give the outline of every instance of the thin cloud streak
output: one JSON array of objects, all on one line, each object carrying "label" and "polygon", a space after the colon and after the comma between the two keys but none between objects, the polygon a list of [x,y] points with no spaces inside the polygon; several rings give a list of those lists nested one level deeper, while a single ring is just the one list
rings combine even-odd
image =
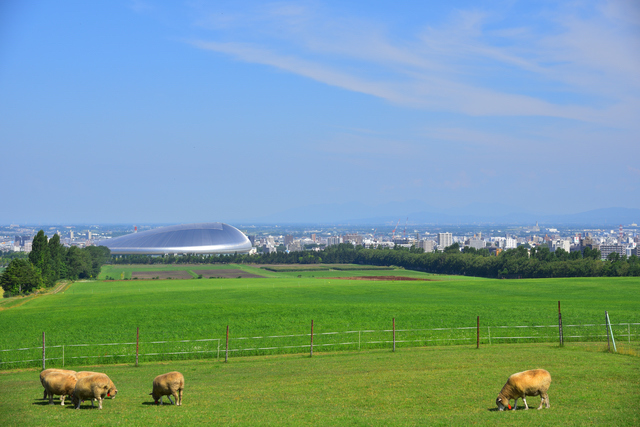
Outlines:
[{"label": "thin cloud streak", "polygon": [[[290,7],[285,3],[262,12],[264,17],[248,15],[248,21],[263,24],[259,31],[261,35],[273,33],[276,26],[280,31],[278,37],[249,41],[215,41],[197,40],[189,42],[199,48],[226,54],[245,62],[267,65],[350,91],[371,95],[400,106],[458,113],[473,116],[543,116],[590,122],[616,127],[637,128],[635,119],[640,112],[640,103],[637,89],[640,85],[640,61],[632,52],[640,43],[634,28],[619,30],[613,25],[613,12],[590,19],[552,17],[550,25],[556,25],[556,35],[543,37],[530,28],[521,27],[486,30],[487,22],[493,17],[487,12],[464,11],[456,13],[452,21],[438,28],[428,27],[416,37],[392,42],[381,26],[355,19],[344,18],[329,20],[314,8]],[[501,69],[511,73],[514,68],[522,71],[518,93],[484,81],[487,77],[499,80]],[[223,31],[224,38],[251,39],[253,32],[248,29],[241,37]],[[552,95],[526,93],[531,84]],[[564,101],[564,92],[578,96],[571,104]],[[490,76],[485,68],[492,69]]]}]

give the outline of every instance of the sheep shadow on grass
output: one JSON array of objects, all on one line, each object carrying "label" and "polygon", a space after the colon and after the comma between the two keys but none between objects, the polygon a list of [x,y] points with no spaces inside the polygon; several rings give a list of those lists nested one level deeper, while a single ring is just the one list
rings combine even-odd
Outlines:
[{"label": "sheep shadow on grass", "polygon": [[[491,407],[486,409],[489,411],[492,412],[500,412],[499,408],[495,407]],[[520,407],[520,406],[515,409],[517,411],[526,410],[524,406]],[[504,412],[510,412],[514,410],[512,409],[504,409],[503,413]],[[531,407],[530,405],[529,410],[535,410],[538,408],[536,407]]]}]

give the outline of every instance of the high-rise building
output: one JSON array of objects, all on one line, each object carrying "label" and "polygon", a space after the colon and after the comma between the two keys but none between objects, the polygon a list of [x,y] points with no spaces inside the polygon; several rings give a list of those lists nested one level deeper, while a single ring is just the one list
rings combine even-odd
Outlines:
[{"label": "high-rise building", "polygon": [[606,260],[610,254],[615,252],[619,254],[621,256],[626,255],[626,247],[622,245],[602,245],[600,246],[601,258],[602,260]]},{"label": "high-rise building", "polygon": [[435,242],[431,240],[422,240],[417,242],[417,247],[423,249],[425,253],[429,253],[434,251],[435,246]]},{"label": "high-rise building", "polygon": [[327,239],[327,246],[337,245],[338,244],[342,243],[342,238],[338,236],[329,236]]},{"label": "high-rise building", "polygon": [[285,235],[284,240],[284,245],[287,249],[293,243],[293,239],[294,240],[292,235]]},{"label": "high-rise building", "polygon": [[452,233],[447,232],[445,233],[438,233],[438,246],[444,248],[445,248],[452,245],[453,244],[453,240]]}]

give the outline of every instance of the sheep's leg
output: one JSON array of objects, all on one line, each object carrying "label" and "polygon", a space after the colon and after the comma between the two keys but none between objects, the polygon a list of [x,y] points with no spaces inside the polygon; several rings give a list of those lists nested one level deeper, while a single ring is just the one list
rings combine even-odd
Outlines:
[{"label": "sheep's leg", "polygon": [[163,405],[163,396],[161,396],[160,399],[160,405]]},{"label": "sheep's leg", "polygon": [[[172,405],[176,404],[172,401],[171,396],[172,395],[167,395],[168,399]],[[174,396],[175,398],[175,395]]]},{"label": "sheep's leg", "polygon": [[[547,393],[545,393],[541,395],[543,399],[546,406],[546,408],[550,408],[549,397]],[[542,404],[543,402],[541,400],[540,407],[537,409],[541,409],[542,408]]]},{"label": "sheep's leg", "polygon": [[104,409],[102,407],[102,403],[103,399],[101,397],[99,398],[98,399],[99,405],[98,409],[100,410]]},{"label": "sheep's leg", "polygon": [[47,390],[45,388],[44,393],[43,400],[46,400],[48,396]]},{"label": "sheep's leg", "polygon": [[525,407],[525,410],[528,410],[529,409],[528,405],[526,401],[526,396],[523,396],[522,399],[524,403]]},{"label": "sheep's leg", "polygon": [[182,406],[182,399],[183,393],[183,389],[180,389],[179,392],[179,401],[178,405],[181,406]]},{"label": "sheep's leg", "polygon": [[50,405],[54,405],[53,398],[53,393],[48,393],[49,399],[49,403]]},{"label": "sheep's leg", "polygon": [[540,396],[541,396],[541,400],[540,404],[537,409],[539,410],[542,409],[543,405],[545,401],[545,394],[541,393]]},{"label": "sheep's leg", "polygon": [[64,406],[65,395],[61,395],[60,399],[61,401],[61,406]]}]

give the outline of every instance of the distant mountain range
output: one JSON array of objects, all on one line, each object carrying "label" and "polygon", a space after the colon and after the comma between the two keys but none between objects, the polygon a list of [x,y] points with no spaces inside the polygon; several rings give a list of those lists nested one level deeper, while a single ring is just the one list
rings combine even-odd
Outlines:
[{"label": "distant mountain range", "polygon": [[288,210],[273,214],[242,221],[267,224],[287,223],[294,224],[349,224],[356,225],[379,224],[395,224],[399,219],[402,224],[407,218],[411,224],[497,224],[532,225],[537,222],[541,225],[593,225],[611,227],[616,227],[620,224],[626,225],[640,223],[640,209],[616,207],[599,209],[570,214],[554,214],[530,212],[523,212],[508,206],[499,204],[474,204],[454,209],[442,209],[434,208],[418,201],[408,201],[399,203],[387,203],[375,206],[370,206],[356,202],[341,204],[312,205]]}]

